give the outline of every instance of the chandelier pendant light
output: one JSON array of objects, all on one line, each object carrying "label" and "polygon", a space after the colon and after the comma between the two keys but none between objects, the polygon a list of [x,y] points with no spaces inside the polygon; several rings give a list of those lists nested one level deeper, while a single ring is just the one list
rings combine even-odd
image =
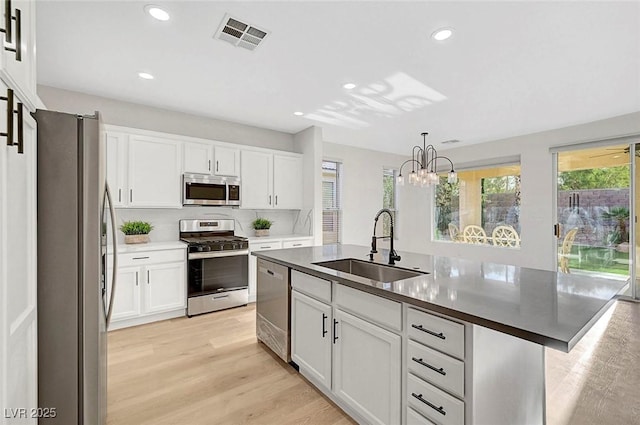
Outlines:
[{"label": "chandelier pendant light", "polygon": [[426,187],[439,185],[439,178],[437,174],[437,164],[438,160],[447,160],[452,167],[447,176],[447,181],[452,184],[458,182],[458,177],[451,160],[445,156],[439,156],[434,146],[430,144],[426,145],[426,140],[427,132],[423,132],[423,146],[414,146],[412,150],[412,158],[406,161],[401,165],[399,174],[397,178],[397,184],[401,186],[405,184],[405,178],[402,173],[403,168],[407,163],[412,163],[412,170],[409,176],[408,181],[409,185]]}]

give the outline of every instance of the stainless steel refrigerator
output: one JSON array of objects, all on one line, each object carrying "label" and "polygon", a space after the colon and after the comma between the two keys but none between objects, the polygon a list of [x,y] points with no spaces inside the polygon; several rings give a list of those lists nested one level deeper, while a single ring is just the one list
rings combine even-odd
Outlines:
[{"label": "stainless steel refrigerator", "polygon": [[[56,418],[40,418],[39,424],[82,425],[106,424],[107,332],[110,315],[110,303],[107,299],[107,285],[111,285],[111,300],[115,289],[115,264],[107,265],[107,248],[112,245],[114,263],[117,256],[115,246],[115,216],[106,182],[106,150],[100,134],[99,116],[85,116],[42,110],[37,110],[34,116],[37,122],[38,150],[37,154],[38,294],[38,403],[41,408],[56,408]],[[107,282],[107,267],[114,269]]]}]

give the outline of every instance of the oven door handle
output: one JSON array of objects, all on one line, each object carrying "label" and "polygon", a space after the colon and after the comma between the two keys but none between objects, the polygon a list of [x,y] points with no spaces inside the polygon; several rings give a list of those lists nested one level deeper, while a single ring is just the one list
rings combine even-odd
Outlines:
[{"label": "oven door handle", "polygon": [[188,254],[188,260],[202,259],[215,258],[237,256],[246,256],[249,254],[249,250],[248,249],[244,250],[223,251],[205,252],[194,252]]}]

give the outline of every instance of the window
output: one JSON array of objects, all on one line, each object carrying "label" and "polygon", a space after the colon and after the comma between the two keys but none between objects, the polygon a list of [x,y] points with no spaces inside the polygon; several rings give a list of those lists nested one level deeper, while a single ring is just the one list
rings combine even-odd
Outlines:
[{"label": "window", "polygon": [[[448,184],[446,175],[440,176],[440,184],[436,187],[434,203],[434,240],[444,240],[458,242],[490,244],[504,246],[517,247],[520,243],[520,164],[512,164],[458,172],[458,183]],[[464,238],[464,231],[469,225],[468,233],[473,231],[476,236]],[[493,232],[500,225],[500,236],[493,237]]]},{"label": "window", "polygon": [[340,182],[341,164],[333,161],[323,161],[322,166],[322,192],[323,212],[322,216],[323,238],[323,244],[333,244],[341,242],[341,193]]},{"label": "window", "polygon": [[[398,171],[394,169],[385,169],[383,171],[382,181],[383,187],[383,191],[382,208],[386,208],[392,211],[394,223],[394,239],[397,239],[397,231],[398,227],[396,217],[396,178]],[[381,216],[382,222],[382,234],[378,234],[378,236],[385,236],[390,234],[390,220],[389,215],[385,214]],[[390,245],[388,239],[380,240],[379,245],[383,248],[388,248]]]}]

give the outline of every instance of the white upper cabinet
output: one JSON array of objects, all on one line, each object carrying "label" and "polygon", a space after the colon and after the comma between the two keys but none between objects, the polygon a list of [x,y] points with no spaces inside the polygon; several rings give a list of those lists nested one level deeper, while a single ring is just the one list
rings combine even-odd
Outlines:
[{"label": "white upper cabinet", "polygon": [[209,144],[188,142],[184,144],[184,154],[183,171],[186,173],[210,174],[212,170],[212,166],[213,146]]},{"label": "white upper cabinet", "polygon": [[130,135],[129,140],[129,157],[128,178],[129,184],[128,203],[130,207],[156,207],[177,208],[181,207],[181,181],[180,177],[181,151],[180,143],[175,141],[148,137]]},{"label": "white upper cabinet", "polygon": [[274,189],[274,208],[289,209],[302,209],[303,188],[302,179],[303,173],[302,158],[298,157],[283,156],[275,154],[274,157],[273,177],[274,181],[273,185]]},{"label": "white upper cabinet", "polygon": [[106,175],[108,184],[111,191],[113,204],[116,207],[123,207],[127,205],[129,196],[127,177],[128,170],[127,168],[128,162],[127,158],[128,148],[128,135],[124,133],[112,132],[104,132],[103,136],[105,139],[107,160],[106,162],[107,168]]},{"label": "white upper cabinet", "polygon": [[240,160],[240,153],[239,149],[221,146],[217,146],[213,144],[193,142],[186,142],[184,145],[184,154],[183,171],[186,173],[209,174],[224,176],[239,176]]},{"label": "white upper cabinet", "polygon": [[214,161],[215,159],[213,170],[214,174],[224,176],[239,176],[240,162],[240,153],[239,149],[231,148],[220,146],[214,146]]},{"label": "white upper cabinet", "polygon": [[241,207],[251,209],[268,209],[273,208],[273,155],[269,153],[254,151],[242,151],[241,156]]},{"label": "white upper cabinet", "polygon": [[298,156],[293,156],[274,154],[258,151],[242,151],[241,160],[241,174],[242,208],[253,209],[301,209],[303,196],[302,189],[302,158]]},{"label": "white upper cabinet", "polygon": [[[0,53],[0,76],[23,100],[28,109],[34,111],[37,104],[36,83],[35,26],[35,0],[12,0],[11,5],[11,39],[9,44],[5,29],[4,40],[4,47]],[[0,2],[1,18],[0,27],[5,28],[4,17],[5,17],[7,2]]]}]

